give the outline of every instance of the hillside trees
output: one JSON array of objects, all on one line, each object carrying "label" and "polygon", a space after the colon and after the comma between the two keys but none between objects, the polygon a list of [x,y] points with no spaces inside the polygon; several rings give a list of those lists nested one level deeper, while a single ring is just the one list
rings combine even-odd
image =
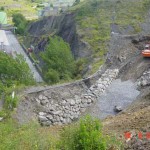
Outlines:
[{"label": "hillside trees", "polygon": [[[0,51],[0,100],[2,95],[6,96],[5,97],[5,103],[7,106],[6,105],[7,109],[9,104],[10,105],[12,99],[11,96],[13,90],[17,87],[21,85],[31,85],[35,83],[35,82],[28,66],[21,55],[16,56],[15,60],[12,56],[10,56],[5,53]],[[16,106],[16,101],[14,101],[13,106],[11,108],[14,106]]]},{"label": "hillside trees", "polygon": [[15,83],[18,84],[23,84],[28,85],[34,83],[33,77],[28,66],[21,55],[18,55],[15,59],[12,57],[8,55],[3,52],[0,52],[0,79],[2,83],[8,87]]},{"label": "hillside trees", "polygon": [[19,13],[16,13],[12,15],[12,20],[15,26],[17,27],[16,32],[17,33],[22,35],[25,34],[26,28],[28,23],[26,19],[23,15]]},{"label": "hillside trees", "polygon": [[45,51],[41,53],[41,57],[44,63],[43,70],[44,75],[45,79],[48,83],[55,83],[59,81],[60,80],[67,80],[71,78],[73,78],[75,71],[75,62],[73,57],[71,53],[71,51],[69,45],[65,42],[64,42],[62,38],[55,36],[54,38],[50,38],[50,41]]}]

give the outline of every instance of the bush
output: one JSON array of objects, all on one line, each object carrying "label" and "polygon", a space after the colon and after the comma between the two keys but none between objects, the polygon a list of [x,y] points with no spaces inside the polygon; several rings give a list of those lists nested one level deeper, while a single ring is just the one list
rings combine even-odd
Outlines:
[{"label": "bush", "polygon": [[0,52],[0,80],[1,78],[0,82],[0,86],[4,85],[8,87],[12,86],[14,84],[22,84],[29,85],[34,84],[34,82],[33,75],[32,75],[30,70],[27,64],[24,59],[21,55],[17,55],[15,59],[11,56],[8,55],[3,52]]},{"label": "bush", "polygon": [[74,127],[71,126],[70,128],[68,127],[65,128],[62,134],[61,140],[59,145],[58,147],[62,150],[105,150],[111,146],[114,145],[118,145],[118,144],[114,138],[112,142],[111,138],[107,137],[102,134],[102,125],[99,120],[91,118],[92,117],[88,116],[86,118],[81,120],[79,125],[75,125]]},{"label": "bush", "polygon": [[[68,43],[64,42],[62,38],[55,36],[54,38],[50,38],[50,41],[48,45],[47,46],[45,51],[41,53],[41,57],[44,63],[44,65],[42,69],[43,72],[45,77],[45,80],[50,83],[55,83],[59,81],[59,79],[61,80],[65,80],[71,78],[73,78],[75,71],[75,61],[71,53],[70,47],[69,47]],[[55,79],[54,76],[54,75],[56,75]]]},{"label": "bush", "polygon": [[121,149],[122,147],[122,143],[117,140],[113,136],[109,136],[103,135],[102,130],[102,125],[98,119],[95,119],[89,116],[88,115],[85,119],[81,119],[78,125],[77,124],[65,127],[63,133],[62,131],[60,142],[58,146],[59,149],[64,150],[105,150],[110,148],[113,147],[116,149]]},{"label": "bush", "polygon": [[1,6],[0,9],[0,11],[4,11],[5,10],[4,6]]},{"label": "bush", "polygon": [[84,70],[87,63],[87,59],[83,58],[81,58],[77,60],[76,63],[76,75],[77,77],[81,77],[81,75],[83,75]]},{"label": "bush", "polygon": [[12,15],[12,20],[15,26],[17,27],[16,32],[17,33],[22,35],[25,34],[26,29],[27,25],[27,21],[25,17],[21,14],[20,13],[16,13]]},{"label": "bush", "polygon": [[17,97],[13,97],[15,98],[13,100],[11,95],[13,91],[17,91],[15,90],[22,85],[31,85],[35,84],[35,82],[33,78],[33,76],[27,64],[24,59],[21,55],[17,55],[15,59],[11,56],[6,54],[7,53],[1,52],[0,53],[0,98],[3,94],[3,97],[5,101],[5,108],[9,109],[7,108],[13,109],[17,104]]},{"label": "bush", "polygon": [[45,79],[47,82],[51,84],[51,83],[55,83],[59,82],[59,73],[56,71],[52,69],[50,69],[46,72],[45,77]]}]

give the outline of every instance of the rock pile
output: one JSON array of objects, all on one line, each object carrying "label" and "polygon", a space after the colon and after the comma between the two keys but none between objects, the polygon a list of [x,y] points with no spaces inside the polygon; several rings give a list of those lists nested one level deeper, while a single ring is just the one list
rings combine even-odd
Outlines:
[{"label": "rock pile", "polygon": [[[106,71],[96,83],[88,89],[86,93],[81,93],[80,92],[81,96],[77,95],[73,95],[75,96],[71,98],[64,98],[60,100],[56,98],[54,99],[46,94],[42,93],[43,94],[39,94],[38,98],[36,98],[36,102],[43,108],[41,112],[38,113],[38,119],[41,124],[45,126],[56,125],[68,124],[77,119],[78,119],[81,114],[82,113],[86,111],[86,108],[96,101],[97,97],[101,95],[105,90],[117,76],[119,71],[117,70],[119,69],[116,69],[112,70],[106,70]],[[57,96],[56,94],[55,98]]]},{"label": "rock pile", "polygon": [[139,87],[150,85],[150,69],[146,71],[145,71],[142,76],[138,79],[138,86],[141,86]]}]

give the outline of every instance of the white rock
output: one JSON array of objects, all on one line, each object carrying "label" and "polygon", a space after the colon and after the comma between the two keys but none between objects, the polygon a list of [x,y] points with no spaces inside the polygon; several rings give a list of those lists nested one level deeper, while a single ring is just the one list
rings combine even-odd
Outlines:
[{"label": "white rock", "polygon": [[36,97],[36,101],[39,105],[40,104],[40,100],[37,98]]},{"label": "white rock", "polygon": [[82,113],[86,111],[86,108],[81,108],[80,110]]},{"label": "white rock", "polygon": [[38,120],[41,122],[44,122],[49,120],[44,116],[38,116]]},{"label": "white rock", "polygon": [[43,95],[39,95],[39,100],[42,100],[43,99]]},{"label": "white rock", "polygon": [[0,123],[3,119],[3,117],[0,117]]},{"label": "white rock", "polygon": [[75,101],[72,99],[71,98],[70,104],[71,106],[75,105]]},{"label": "white rock", "polygon": [[50,102],[49,101],[44,99],[40,101],[41,105],[46,105]]},{"label": "white rock", "polygon": [[69,118],[67,118],[66,121],[66,123],[69,123],[67,124],[71,123],[71,119]]},{"label": "white rock", "polygon": [[44,95],[42,99],[44,100],[48,100],[49,99],[45,96]]},{"label": "white rock", "polygon": [[141,80],[141,85],[143,86],[147,85],[147,80],[143,80],[142,82]]},{"label": "white rock", "polygon": [[39,112],[40,117],[41,116],[45,116],[47,114],[43,112]]},{"label": "white rock", "polygon": [[82,104],[87,103],[87,99],[83,98],[81,101]]},{"label": "white rock", "polygon": [[51,115],[47,115],[46,118],[49,118],[47,119],[52,120],[53,118],[53,116]]},{"label": "white rock", "polygon": [[40,123],[44,126],[48,126],[52,125],[52,122],[50,121],[47,121]]},{"label": "white rock", "polygon": [[51,113],[54,115],[58,115],[62,113],[62,111],[52,111]]},{"label": "white rock", "polygon": [[98,89],[104,89],[106,87],[102,84],[98,84]]},{"label": "white rock", "polygon": [[66,105],[66,101],[64,99],[64,102],[63,100],[61,104],[64,106]]},{"label": "white rock", "polygon": [[91,99],[88,99],[87,103],[90,104],[92,102]]}]

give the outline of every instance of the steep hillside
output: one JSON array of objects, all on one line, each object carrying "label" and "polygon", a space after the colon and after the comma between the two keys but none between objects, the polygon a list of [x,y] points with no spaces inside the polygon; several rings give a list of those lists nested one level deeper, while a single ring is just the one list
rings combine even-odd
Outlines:
[{"label": "steep hillside", "polygon": [[[115,33],[116,34],[126,35],[127,34],[136,34],[140,32],[141,28],[140,24],[144,21],[145,17],[144,17],[148,10],[150,3],[148,0],[126,0],[128,1],[121,0],[105,1],[101,0],[97,0],[93,1],[88,0],[84,1],[73,7],[67,12],[59,16],[53,16],[40,20],[37,22],[33,23],[29,29],[30,37],[28,41],[36,47],[36,51],[44,50],[44,48],[48,42],[47,42],[46,38],[49,36],[57,35],[61,36],[64,40],[70,44],[72,51],[73,55],[77,58],[82,58],[86,59],[88,63],[87,66],[90,66],[86,69],[88,74],[94,73],[99,67],[101,65],[105,62],[106,58],[106,53],[108,52],[109,46],[108,44],[110,40],[111,35]],[[37,37],[39,38],[32,38]]]},{"label": "steep hillside", "polygon": [[[88,71],[85,73],[90,74],[96,71],[96,73],[92,75],[75,82],[60,85],[46,86],[27,87],[21,95],[17,108],[13,111],[12,118],[18,123],[14,124],[11,120],[8,120],[4,112],[0,112],[2,123],[0,121],[0,127],[2,142],[0,146],[4,149],[14,149],[14,147],[25,149],[58,149],[55,138],[60,138],[61,134],[60,130],[67,126],[77,141],[83,143],[75,137],[74,122],[78,124],[78,119],[88,114],[101,120],[104,126],[103,134],[112,135],[116,135],[124,144],[121,149],[130,150],[150,150],[150,139],[149,141],[150,120],[150,59],[142,57],[141,52],[144,48],[145,44],[150,40],[150,0],[87,0],[73,7],[67,12],[57,16],[46,17],[31,24],[29,28],[29,34],[25,38],[24,43],[27,47],[32,44],[34,51],[35,57],[40,60],[40,52],[45,51],[45,47],[49,44],[49,36],[53,37],[55,35],[61,36],[65,41],[69,43],[73,54],[76,59],[83,58],[87,60]],[[85,131],[85,127],[82,123],[81,127],[84,134],[80,134],[84,141],[89,141],[89,137],[93,139],[98,136],[93,131],[88,137]],[[109,150],[115,150],[120,149],[114,147],[115,139],[112,147],[106,148]],[[67,131],[66,138],[73,140]],[[22,126],[27,122],[31,122],[31,125]],[[127,132],[131,133],[132,138],[128,138]],[[102,140],[98,138],[96,143],[100,143]],[[92,140],[91,145],[97,145]],[[92,123],[88,123],[89,130]],[[43,126],[36,126],[35,123]],[[72,143],[67,140],[68,144]],[[76,150],[80,149],[75,147]],[[119,108],[119,113],[117,108]]]}]

